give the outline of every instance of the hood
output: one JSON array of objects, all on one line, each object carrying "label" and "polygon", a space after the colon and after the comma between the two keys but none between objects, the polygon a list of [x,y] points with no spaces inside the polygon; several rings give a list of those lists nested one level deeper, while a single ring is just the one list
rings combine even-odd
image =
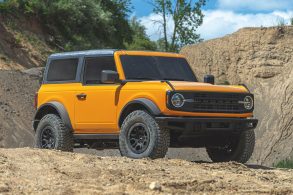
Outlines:
[{"label": "hood", "polygon": [[170,81],[170,82],[176,90],[181,91],[197,91],[216,92],[221,92],[240,93],[247,93],[248,91],[244,86],[240,86],[224,85],[213,85],[208,83],[194,82],[176,81]]}]

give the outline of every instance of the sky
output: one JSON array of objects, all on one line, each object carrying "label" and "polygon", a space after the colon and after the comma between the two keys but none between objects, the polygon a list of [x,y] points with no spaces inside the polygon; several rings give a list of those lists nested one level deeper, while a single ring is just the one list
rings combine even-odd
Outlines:
[{"label": "sky", "polygon": [[[292,17],[293,19],[293,0],[207,0],[207,5],[203,7],[204,19],[202,26],[198,30],[198,32],[204,40],[207,40],[220,37],[234,32],[243,27],[257,27],[264,26],[262,27],[275,26],[281,23],[289,24]],[[160,16],[152,12],[152,5],[148,2],[151,0],[132,0],[133,8],[133,16],[137,17],[141,24],[145,26],[147,34],[152,40],[156,40],[162,37],[161,30],[158,25],[152,21],[160,19]],[[168,26],[171,30],[172,27],[172,22],[170,18]]]}]

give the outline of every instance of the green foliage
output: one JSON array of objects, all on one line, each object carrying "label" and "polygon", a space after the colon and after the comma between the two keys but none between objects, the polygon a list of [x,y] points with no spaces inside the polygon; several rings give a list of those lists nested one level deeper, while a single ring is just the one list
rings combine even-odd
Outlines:
[{"label": "green foliage", "polygon": [[281,168],[286,168],[293,169],[293,160],[291,159],[286,159],[284,160],[283,160],[279,162],[275,165],[274,166],[274,167]]},{"label": "green foliage", "polygon": [[124,43],[128,43],[132,41],[131,29],[127,19],[127,15],[129,12],[130,0],[47,0],[8,0],[4,3],[8,5],[10,10],[15,10],[30,17],[31,16],[37,17],[45,27],[48,33],[54,38],[53,42],[66,50],[78,50],[98,48],[107,48],[111,47],[116,48],[126,48]]},{"label": "green foliage", "polygon": [[15,38],[15,44],[17,45],[21,45],[22,39],[22,38],[21,34],[16,34],[14,38]]},{"label": "green foliage", "polygon": [[1,3],[0,4],[0,13],[10,13],[10,12],[12,13],[14,8],[19,6],[18,4],[18,0],[5,0]]},{"label": "green foliage", "polygon": [[[198,27],[202,24],[203,20],[203,14],[201,9],[205,4],[206,0],[199,0],[195,2],[188,0],[153,0],[154,12],[162,16],[162,19],[159,21],[157,21],[161,26],[163,30],[163,39],[164,49],[167,51],[178,51],[182,46],[195,43],[201,41],[200,35],[196,33]],[[168,30],[168,19],[172,19],[173,24],[173,28],[171,31],[171,35],[169,35]]]},{"label": "green foliage", "polygon": [[290,25],[293,25],[293,17],[291,18],[290,19]]},{"label": "green foliage", "polygon": [[134,16],[130,21],[130,25],[132,32],[133,37],[133,41],[129,44],[126,43],[126,48],[130,50],[157,50],[157,48],[156,43],[150,40],[146,34],[145,29],[145,27],[140,24]]}]

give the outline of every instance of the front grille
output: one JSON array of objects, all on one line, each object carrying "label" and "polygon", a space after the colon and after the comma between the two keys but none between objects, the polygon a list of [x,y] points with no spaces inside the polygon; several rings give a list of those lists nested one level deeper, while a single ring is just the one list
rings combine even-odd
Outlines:
[{"label": "front grille", "polygon": [[[168,108],[174,110],[184,111],[189,112],[195,112],[218,113],[245,113],[252,112],[253,108],[250,110],[245,109],[243,103],[241,103],[247,95],[252,96],[254,96],[252,94],[244,93],[228,93],[206,92],[193,92],[171,91],[173,92],[169,92],[168,104]],[[171,98],[173,94],[178,93],[179,93],[183,95],[186,101],[185,102],[183,106],[179,108],[174,107],[171,102]]]}]

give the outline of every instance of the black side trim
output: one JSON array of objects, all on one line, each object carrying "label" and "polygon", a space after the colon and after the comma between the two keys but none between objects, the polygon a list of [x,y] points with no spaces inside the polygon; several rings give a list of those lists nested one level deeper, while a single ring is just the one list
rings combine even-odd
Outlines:
[{"label": "black side trim", "polygon": [[123,118],[125,118],[129,111],[133,111],[133,106],[137,105],[138,104],[144,106],[150,114],[154,116],[158,116],[161,115],[161,112],[157,105],[152,101],[148,99],[144,98],[139,98],[137,99],[136,99],[127,103],[123,108],[120,113],[118,123],[119,121],[119,126],[121,126],[123,122]]},{"label": "black side trim", "polygon": [[119,134],[74,134],[74,139],[77,140],[118,140],[119,138]]},{"label": "black side trim", "polygon": [[42,116],[44,112],[48,112],[48,110],[53,108],[59,115],[66,126],[67,128],[72,130],[73,129],[70,118],[67,111],[63,105],[64,104],[58,103],[60,102],[52,101],[54,102],[50,102],[43,105],[38,109],[35,115],[33,125],[34,129],[36,130],[38,124],[41,119]]},{"label": "black side trim", "polygon": [[[129,82],[143,82],[148,80],[143,80],[129,79],[125,79],[127,80],[122,80],[120,81],[121,85],[124,85],[128,83]],[[164,82],[168,84],[172,90],[173,91],[175,91],[175,89],[171,82],[168,80],[151,80],[154,81],[159,81],[163,83]]]},{"label": "black side trim", "polygon": [[155,103],[148,99],[142,98],[138,98],[140,99],[137,99],[133,102],[138,102],[142,104],[149,109],[149,110],[152,114],[156,116],[161,114],[161,111],[160,110]]},{"label": "black side trim", "polygon": [[127,108],[128,107],[134,104],[140,104],[147,108],[147,109],[152,115],[157,116],[161,114],[161,112],[157,105],[155,103],[148,99],[144,98],[140,98],[136,99],[126,104],[122,110],[120,114],[121,117],[121,115]]},{"label": "black side trim", "polygon": [[174,87],[169,80],[163,80],[160,82],[165,82],[170,86],[173,91],[175,91],[175,88]]}]

